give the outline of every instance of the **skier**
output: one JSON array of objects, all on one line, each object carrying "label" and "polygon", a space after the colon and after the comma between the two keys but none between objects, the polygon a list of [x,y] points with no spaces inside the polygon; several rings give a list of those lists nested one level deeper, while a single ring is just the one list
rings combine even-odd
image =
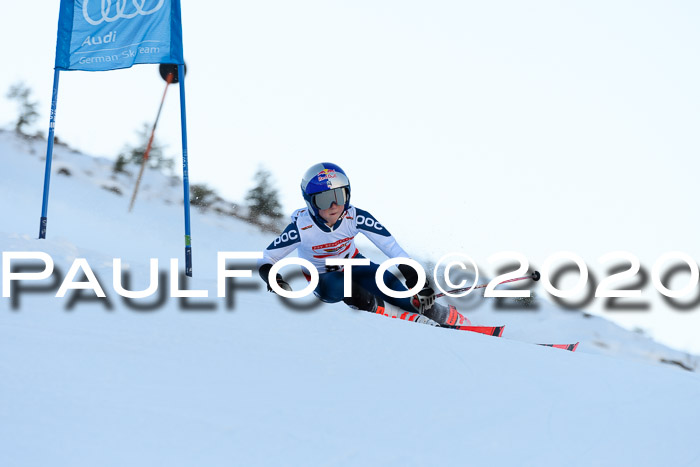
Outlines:
[{"label": "skier", "polygon": [[[340,266],[326,266],[326,258],[364,258],[355,245],[355,236],[361,232],[390,258],[409,256],[384,226],[368,212],[350,205],[351,189],[349,179],[344,171],[335,164],[325,162],[316,164],[309,168],[302,178],[301,189],[307,207],[295,211],[291,217],[292,221],[279,236],[268,246],[259,262],[259,273],[271,292],[268,275],[272,265],[297,249],[299,257],[309,261],[318,269],[319,281],[313,293],[324,302],[335,303],[342,301],[352,308],[383,314],[392,307],[422,315],[416,321],[436,325],[453,324],[456,316],[449,316],[451,310],[435,304],[435,293],[427,278],[421,290],[412,297],[399,299],[387,295],[381,292],[375,282],[375,275],[379,265],[372,262],[365,266],[352,265],[352,297],[344,297],[344,272]],[[386,286],[395,291],[400,292],[413,288],[418,282],[418,274],[411,266],[401,264],[397,267],[405,279],[405,286],[392,272],[386,271],[383,276]],[[281,289],[292,290],[281,274],[277,274],[275,280]],[[310,276],[304,273],[308,281]]]}]

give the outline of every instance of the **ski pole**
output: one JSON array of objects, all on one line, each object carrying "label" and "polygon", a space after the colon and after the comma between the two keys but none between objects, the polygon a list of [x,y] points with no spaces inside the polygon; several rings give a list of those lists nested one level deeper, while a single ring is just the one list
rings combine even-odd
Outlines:
[{"label": "ski pole", "polygon": [[[446,293],[439,293],[435,295],[435,299],[440,298],[448,294],[464,292],[471,289],[478,289],[487,287],[490,284],[483,284],[472,287],[467,287],[451,290]],[[531,279],[534,281],[538,281],[541,277],[539,271],[534,271],[531,275],[510,279],[499,283],[498,285],[519,281],[524,280]]]},{"label": "ski pole", "polygon": [[146,149],[144,153],[139,173],[131,199],[129,207],[129,212],[131,212],[133,208],[144,170],[147,163],[152,145],[157,124],[161,113],[168,87],[173,81],[174,77],[172,73],[169,73],[166,78],[166,85],[158,111]]}]

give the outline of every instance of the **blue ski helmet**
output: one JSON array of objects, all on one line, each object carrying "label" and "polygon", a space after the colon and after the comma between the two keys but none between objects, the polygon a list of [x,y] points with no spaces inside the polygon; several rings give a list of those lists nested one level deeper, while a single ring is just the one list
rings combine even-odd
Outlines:
[{"label": "blue ski helmet", "polygon": [[339,205],[343,205],[345,210],[349,208],[350,194],[351,189],[349,179],[345,173],[340,167],[333,163],[323,162],[314,165],[307,170],[302,178],[301,185],[301,189],[303,197],[310,211],[315,217],[319,217],[319,210],[328,209],[334,203]]}]

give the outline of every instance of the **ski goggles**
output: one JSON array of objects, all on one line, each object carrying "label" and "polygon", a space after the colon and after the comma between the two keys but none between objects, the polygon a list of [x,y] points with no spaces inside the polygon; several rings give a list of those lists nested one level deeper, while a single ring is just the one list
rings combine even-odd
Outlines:
[{"label": "ski goggles", "polygon": [[333,202],[339,206],[344,206],[348,200],[346,187],[342,187],[318,193],[313,195],[312,199],[316,207],[322,210],[328,209],[332,206]]}]

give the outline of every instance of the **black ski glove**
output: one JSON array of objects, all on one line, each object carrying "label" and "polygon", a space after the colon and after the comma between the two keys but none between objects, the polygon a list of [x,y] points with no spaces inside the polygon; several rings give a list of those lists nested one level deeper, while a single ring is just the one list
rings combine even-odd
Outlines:
[{"label": "black ski glove", "polygon": [[[261,277],[265,282],[267,286],[267,290],[272,293],[273,291],[268,281],[269,272],[272,267],[272,264],[263,264],[259,269],[259,273]],[[291,287],[283,278],[280,274],[276,274],[276,281],[279,287],[287,291],[292,291]]]},{"label": "black ski glove", "polygon": [[[282,289],[288,291],[292,291],[291,287],[287,282],[282,279],[284,278],[280,275],[282,274],[277,274],[276,277],[276,281],[278,286]],[[270,292],[273,292],[273,290],[269,284],[268,282],[267,290]]]}]

